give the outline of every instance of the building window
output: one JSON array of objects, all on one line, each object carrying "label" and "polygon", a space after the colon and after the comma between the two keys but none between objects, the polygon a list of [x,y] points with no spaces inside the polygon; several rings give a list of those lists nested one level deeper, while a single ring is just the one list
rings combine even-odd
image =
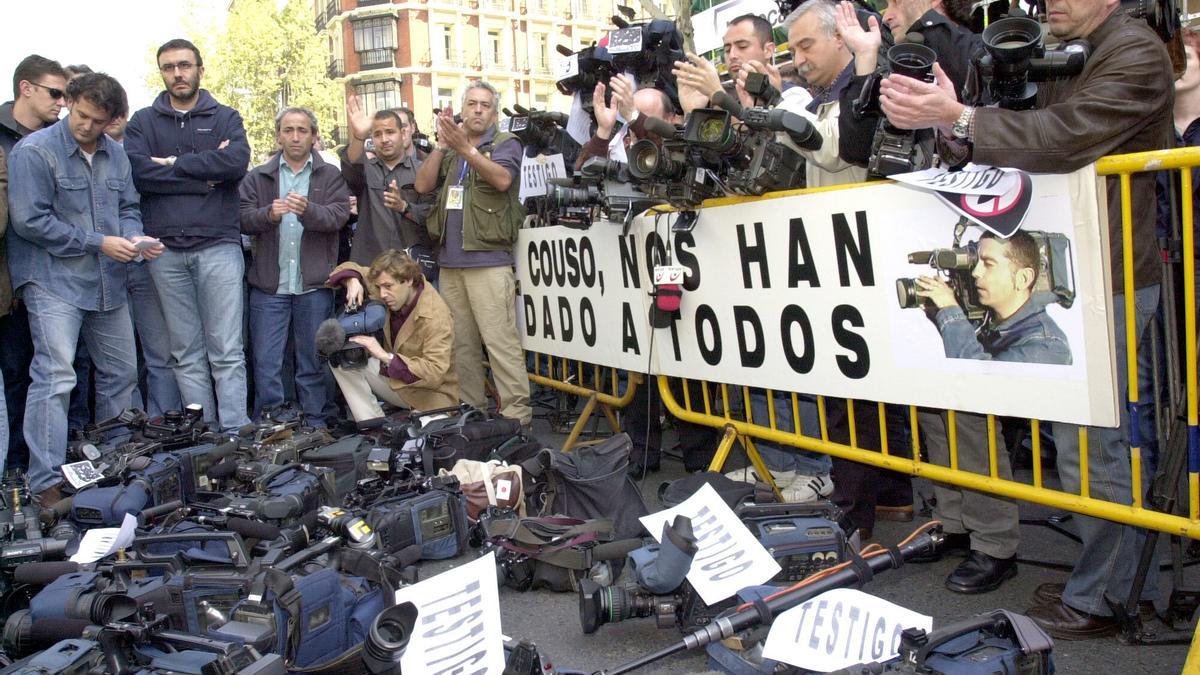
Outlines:
[{"label": "building window", "polygon": [[399,82],[395,80],[381,80],[354,85],[355,93],[369,116],[377,111],[399,107],[400,103],[399,94]]},{"label": "building window", "polygon": [[535,109],[544,111],[548,109],[548,96],[545,94],[536,94],[534,97],[534,105]]},{"label": "building window", "polygon": [[449,88],[437,88],[437,107],[440,109],[444,109],[453,105],[454,104],[453,97],[453,91]]},{"label": "building window", "polygon": [[486,57],[488,60],[486,65],[491,66],[495,66],[501,63],[501,56],[500,33],[496,30],[489,30],[487,33],[487,42],[485,52]]},{"label": "building window", "polygon": [[548,34],[535,34],[534,45],[534,52],[531,59],[531,66],[533,70],[540,72],[544,72],[548,71],[549,57],[549,41]]},{"label": "building window", "polygon": [[353,22],[354,49],[359,54],[360,66],[365,69],[392,66],[394,62],[394,51],[396,47],[394,25],[394,19],[390,16],[372,18]]},{"label": "building window", "polygon": [[433,60],[437,65],[444,65],[449,57],[453,54],[452,37],[451,26],[443,24],[435,24],[432,28],[432,33],[430,42]]}]

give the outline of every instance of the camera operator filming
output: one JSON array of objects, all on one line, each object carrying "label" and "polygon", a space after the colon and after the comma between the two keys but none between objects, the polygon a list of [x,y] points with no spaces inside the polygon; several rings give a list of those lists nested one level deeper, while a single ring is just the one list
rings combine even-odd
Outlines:
[{"label": "camera operator filming", "polygon": [[[356,422],[379,418],[384,415],[376,396],[392,404],[420,411],[454,406],[459,403],[458,377],[452,367],[453,322],[449,309],[435,288],[423,278],[418,263],[400,251],[388,250],[376,258],[369,269],[352,262],[344,263],[333,271],[326,285],[346,287],[348,306],[357,307],[364,301],[364,283],[371,298],[379,298],[386,307],[383,325],[384,339],[382,345],[374,335],[353,335],[348,341],[364,348],[371,358],[359,366],[331,364],[333,373]],[[318,350],[328,358],[346,339],[336,319],[329,319],[317,333]],[[342,332],[341,340],[335,339],[338,332]]]},{"label": "camera operator filming", "polygon": [[[881,83],[881,108],[896,128],[937,128],[941,156],[1038,172],[1074,171],[1106,155],[1168,148],[1171,137],[1172,69],[1166,48],[1146,24],[1119,11],[1119,0],[1047,0],[1050,33],[1062,41],[1085,38],[1093,50],[1078,74],[1033,84],[1035,95],[1031,100],[1029,83],[1023,82],[1020,104],[1032,103],[1032,109],[978,108],[959,103],[942,67],[935,65],[936,84],[892,74]],[[1044,584],[1034,592],[1038,605],[1026,613],[1055,639],[1088,639],[1112,634],[1118,628],[1104,595],[1122,599],[1128,595],[1137,562],[1134,528],[1088,516],[1076,516],[1083,549],[1066,585]],[[1126,363],[1126,349],[1140,347],[1142,333],[1158,304],[1160,287],[1155,242],[1154,173],[1132,175],[1132,240],[1143,244],[1132,252],[1136,342],[1127,345],[1120,185],[1116,177],[1107,178],[1116,352],[1116,363]],[[1133,501],[1128,410],[1120,405],[1121,425],[1118,429],[1089,428],[1090,496],[1124,505]],[[1054,427],[1059,475],[1065,492],[1079,492],[1081,484],[1078,428],[1057,422]],[[985,47],[997,62],[1014,55],[1010,51],[1040,39],[1040,31],[1026,40],[1012,40],[1010,34],[985,34]],[[1117,391],[1127,391],[1127,370],[1117,367]]]}]

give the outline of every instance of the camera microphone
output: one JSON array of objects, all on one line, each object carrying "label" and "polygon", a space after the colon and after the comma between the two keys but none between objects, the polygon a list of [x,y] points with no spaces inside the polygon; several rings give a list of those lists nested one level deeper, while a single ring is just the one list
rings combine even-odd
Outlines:
[{"label": "camera microphone", "polygon": [[645,117],[644,125],[646,130],[659,136],[665,139],[674,138],[678,132],[678,128],[674,125],[660,118],[652,116]]},{"label": "camera microphone", "polygon": [[728,112],[735,117],[741,118],[744,114],[743,105],[727,92],[723,90],[719,90],[711,97],[710,102],[714,105]]},{"label": "camera microphone", "polygon": [[316,351],[327,358],[340,350],[346,344],[346,333],[339,320],[330,318],[323,321],[319,326],[316,332],[315,339]]}]

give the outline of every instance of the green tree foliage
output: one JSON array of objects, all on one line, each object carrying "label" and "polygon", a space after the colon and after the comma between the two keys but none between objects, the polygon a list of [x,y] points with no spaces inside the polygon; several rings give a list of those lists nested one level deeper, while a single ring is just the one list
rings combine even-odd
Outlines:
[{"label": "green tree foliage", "polygon": [[212,49],[205,56],[206,73],[203,84],[218,100],[237,109],[243,115],[254,159],[259,162],[276,150],[274,119],[283,106],[309,107],[315,112],[320,122],[322,135],[327,138],[335,122],[336,111],[342,104],[342,87],[327,77],[328,53],[320,37],[314,30],[311,3],[306,0],[290,0],[279,10],[275,0],[235,0],[223,29],[212,42]]}]

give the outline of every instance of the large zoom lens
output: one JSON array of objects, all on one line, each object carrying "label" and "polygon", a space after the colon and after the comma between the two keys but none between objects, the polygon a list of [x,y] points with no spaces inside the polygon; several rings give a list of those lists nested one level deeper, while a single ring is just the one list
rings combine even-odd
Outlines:
[{"label": "large zoom lens", "polygon": [[987,52],[999,63],[1017,63],[1031,58],[1042,40],[1041,28],[1037,21],[1022,17],[1008,17],[992,23],[982,34],[982,39]]},{"label": "large zoom lens", "polygon": [[895,283],[898,301],[900,308],[905,309],[919,308],[921,305],[921,299],[917,294],[916,280],[913,278],[898,278]]},{"label": "large zoom lens", "polygon": [[910,43],[896,44],[888,50],[887,56],[892,72],[901,75],[928,82],[933,82],[933,65],[936,59],[936,53],[930,48],[923,45]]},{"label": "large zoom lens", "polygon": [[600,196],[598,190],[591,186],[577,187],[552,186],[549,194],[551,201],[561,207],[578,207],[600,205]]},{"label": "large zoom lens", "polygon": [[934,269],[943,270],[957,270],[968,271],[972,270],[978,261],[976,246],[972,245],[960,248],[941,248],[928,251],[916,251],[908,254],[908,262],[912,264],[923,265],[927,264]]},{"label": "large zoom lens", "polygon": [[623,586],[601,586],[587,578],[580,581],[580,616],[582,629],[585,634],[594,633],[601,625],[638,617],[647,617],[654,614],[656,596],[643,591],[635,584]]},{"label": "large zoom lens", "polygon": [[643,139],[634,143],[630,148],[628,153],[629,161],[629,172],[636,181],[646,181],[658,178],[669,180],[673,178],[681,178],[686,168],[680,163],[672,160],[664,154],[659,146],[649,139]]}]

